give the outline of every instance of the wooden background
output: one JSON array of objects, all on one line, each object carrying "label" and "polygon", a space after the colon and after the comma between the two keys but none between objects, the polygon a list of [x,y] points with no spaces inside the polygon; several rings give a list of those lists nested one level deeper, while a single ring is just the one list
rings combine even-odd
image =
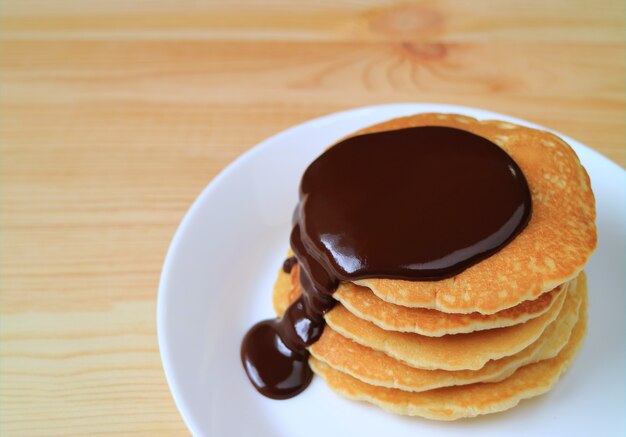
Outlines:
[{"label": "wooden background", "polygon": [[265,137],[312,117],[362,105],[402,101],[452,103],[495,110],[536,122],[571,135],[624,166],[625,157],[625,71],[624,2],[620,0],[430,1],[396,3],[392,1],[196,0],[5,0],[0,2],[0,343],[0,435],[5,436],[52,435],[187,435],[170,395],[161,366],[156,339],[155,312],[159,274],[168,244],[181,218],[197,194],[227,164]]}]

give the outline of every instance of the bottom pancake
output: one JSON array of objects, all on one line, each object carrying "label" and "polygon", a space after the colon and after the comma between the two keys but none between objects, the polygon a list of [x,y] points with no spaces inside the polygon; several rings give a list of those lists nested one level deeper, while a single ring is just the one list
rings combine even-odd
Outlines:
[{"label": "bottom pancake", "polygon": [[513,407],[523,400],[545,393],[555,385],[561,375],[569,366],[581,345],[586,332],[587,310],[586,278],[582,275],[578,279],[583,288],[583,300],[579,316],[568,343],[556,357],[525,366],[519,369],[509,377],[499,382],[489,383],[477,383],[469,385],[448,387],[421,392],[412,392],[370,385],[332,368],[311,356],[310,364],[315,373],[325,379],[331,389],[351,399],[367,401],[393,413],[412,416],[418,416],[438,420],[454,420],[503,411]]}]

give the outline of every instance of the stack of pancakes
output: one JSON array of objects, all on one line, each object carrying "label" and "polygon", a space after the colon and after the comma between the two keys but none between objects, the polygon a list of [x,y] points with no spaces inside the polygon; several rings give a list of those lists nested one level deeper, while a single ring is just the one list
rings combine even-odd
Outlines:
[{"label": "stack of pancakes", "polygon": [[[582,343],[586,327],[587,299],[584,267],[596,245],[595,204],[588,177],[572,149],[561,139],[549,133],[498,121],[480,121],[464,116],[444,114],[424,114],[390,121],[358,132],[362,133],[425,125],[449,126],[464,129],[489,139],[504,149],[520,166],[530,186],[534,212],[527,227],[502,250],[451,278],[438,281],[410,281],[372,278],[340,284],[334,295],[337,305],[325,315],[326,326],[320,339],[310,347],[310,366],[337,392],[350,398],[367,401],[395,413],[441,420],[450,420],[507,410],[523,400],[548,391],[571,362]],[[296,263],[290,274],[280,271],[274,290],[274,306],[279,316],[300,293],[299,268]]]}]

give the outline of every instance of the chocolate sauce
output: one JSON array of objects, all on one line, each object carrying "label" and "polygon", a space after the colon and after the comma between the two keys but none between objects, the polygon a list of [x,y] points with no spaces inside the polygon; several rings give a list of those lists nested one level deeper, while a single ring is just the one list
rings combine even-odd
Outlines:
[{"label": "chocolate sauce", "polygon": [[248,376],[253,384],[261,394],[274,399],[285,399],[295,396],[307,387],[312,378],[312,372],[308,364],[308,358],[309,354],[306,348],[298,342],[291,344],[285,342],[291,338],[290,334],[283,332],[289,325],[281,319],[260,321],[250,329],[244,338],[241,348],[241,358]]},{"label": "chocolate sauce", "polygon": [[293,267],[297,262],[297,260],[295,256],[291,256],[286,259],[285,260],[282,267],[283,272],[287,273],[291,273],[291,271]]},{"label": "chocolate sauce", "polygon": [[[282,399],[296,395],[309,384],[312,376],[307,364],[309,346],[321,336],[324,326],[323,316],[335,303],[332,294],[340,282],[374,277],[410,280],[433,281],[453,276],[500,250],[524,228],[530,219],[532,204],[528,185],[521,170],[508,154],[489,140],[466,131],[447,127],[425,126],[362,135],[349,138],[328,149],[307,168],[301,182],[299,203],[296,208],[291,236],[291,246],[300,267],[301,296],[288,308],[282,318],[261,322],[250,330],[242,343],[241,358],[250,380],[261,393],[269,397]],[[294,263],[288,259],[283,267],[286,272],[291,270]]]}]

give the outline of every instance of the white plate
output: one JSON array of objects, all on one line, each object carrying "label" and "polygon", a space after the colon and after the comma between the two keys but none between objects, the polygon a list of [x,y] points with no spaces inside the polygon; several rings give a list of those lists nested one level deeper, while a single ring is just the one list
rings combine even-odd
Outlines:
[{"label": "white plate", "polygon": [[286,253],[292,212],[296,202],[300,177],[307,166],[327,145],[362,127],[394,117],[422,112],[462,113],[481,119],[499,119],[536,127],[530,123],[497,113],[457,106],[430,104],[395,104],[368,107],[342,112],[310,121],[287,130],[263,142],[236,160],[208,185],[189,210],[174,237],[165,261],[160,284],[157,313],[159,346],[167,379],[177,405],[188,427],[197,436],[409,436],[593,435],[625,435],[625,350],[624,283],[626,210],[625,173],[620,167],[580,143],[561,135],[575,149],[590,175],[597,201],[599,246],[587,269],[589,280],[589,330],[583,349],[568,372],[551,392],[504,413],[449,423],[391,415],[371,405],[347,400],[331,392],[318,377],[301,396],[285,401],[273,401],[260,396],[249,383],[240,363],[239,350],[241,339],[249,327],[257,321],[273,316],[271,301],[272,283]]}]

